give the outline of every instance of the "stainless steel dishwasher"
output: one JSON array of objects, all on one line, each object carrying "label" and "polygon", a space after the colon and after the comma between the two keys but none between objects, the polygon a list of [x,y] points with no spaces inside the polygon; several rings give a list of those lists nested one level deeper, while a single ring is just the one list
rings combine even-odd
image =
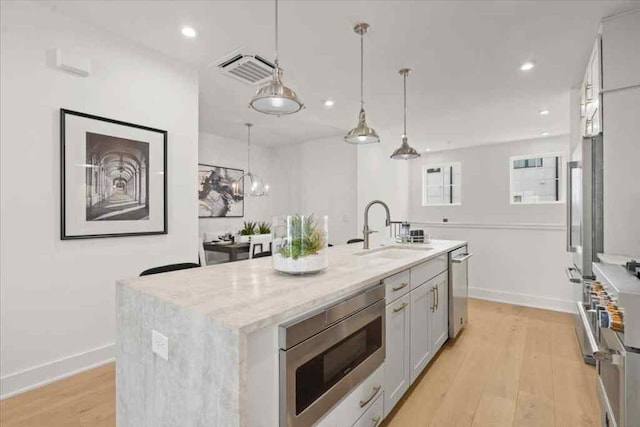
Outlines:
[{"label": "stainless steel dishwasher", "polygon": [[464,246],[449,253],[449,337],[454,338],[458,335],[459,331],[466,325],[468,317],[468,261],[472,254],[468,252],[467,246]]}]

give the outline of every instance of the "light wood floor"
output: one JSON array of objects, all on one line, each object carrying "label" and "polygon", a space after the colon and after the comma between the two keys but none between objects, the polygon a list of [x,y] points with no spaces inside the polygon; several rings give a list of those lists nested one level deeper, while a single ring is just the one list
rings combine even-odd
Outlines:
[{"label": "light wood floor", "polygon": [[[586,427],[599,425],[598,405],[595,393],[595,369],[582,362],[573,329],[571,316],[567,314],[470,299],[469,325],[454,343],[447,344],[384,424],[389,427],[447,426]],[[0,426],[5,427],[98,427],[115,425],[115,380],[114,365],[110,364],[0,402]]]},{"label": "light wood floor", "polygon": [[577,427],[600,426],[599,410],[595,389],[596,373],[594,368],[583,363],[573,327],[572,315],[480,300],[470,300],[468,325],[455,342],[448,342],[420,379],[385,423],[389,427],[436,426],[452,426]]}]

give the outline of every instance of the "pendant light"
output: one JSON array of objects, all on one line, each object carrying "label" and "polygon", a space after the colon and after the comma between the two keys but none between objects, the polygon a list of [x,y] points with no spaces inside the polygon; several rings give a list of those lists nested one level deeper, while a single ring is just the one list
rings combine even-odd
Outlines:
[{"label": "pendant light", "polygon": [[285,86],[281,81],[282,71],[279,66],[278,53],[278,0],[275,0],[275,66],[272,80],[258,90],[248,105],[255,110],[261,113],[280,116],[281,115],[287,115],[295,113],[301,110],[304,106],[293,90]]},{"label": "pendant light", "polygon": [[398,160],[407,160],[416,158],[421,156],[413,147],[409,146],[408,141],[406,129],[406,115],[407,111],[406,102],[406,83],[407,77],[412,70],[405,68],[398,71],[403,76],[404,98],[404,126],[402,138],[402,143],[400,147],[394,151],[390,158]]},{"label": "pendant light", "polygon": [[[257,175],[251,172],[250,165],[250,129],[254,125],[250,123],[246,123],[248,135],[248,151],[247,172],[241,176],[238,180],[232,183],[232,194],[238,196],[243,195],[249,197],[259,197],[268,195],[269,186],[264,184],[264,181]],[[247,179],[248,181],[248,189],[244,184]]]},{"label": "pendant light", "polygon": [[367,32],[369,27],[368,23],[358,23],[354,28],[354,32],[360,35],[360,60],[361,70],[360,77],[361,83],[360,88],[361,90],[359,120],[357,126],[348,132],[348,133],[344,138],[346,142],[357,144],[376,143],[381,140],[375,130],[367,125],[364,107],[363,88],[364,88],[363,69],[363,52],[364,36]]}]

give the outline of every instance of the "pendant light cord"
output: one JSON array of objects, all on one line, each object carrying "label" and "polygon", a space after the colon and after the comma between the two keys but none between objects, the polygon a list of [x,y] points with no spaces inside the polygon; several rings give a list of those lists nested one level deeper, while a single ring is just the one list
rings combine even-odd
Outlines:
[{"label": "pendant light cord", "polygon": [[275,62],[276,68],[278,65],[278,52],[279,48],[278,41],[278,0],[275,0]]},{"label": "pendant light cord", "polygon": [[364,89],[364,77],[363,52],[364,36],[364,32],[360,32],[361,40],[361,70],[361,109],[365,108],[364,107],[363,93]]},{"label": "pendant light cord", "polygon": [[406,85],[407,73],[404,73],[403,77],[404,95],[404,126],[403,137],[406,137],[406,126],[407,108],[407,104],[406,97],[407,99],[406,90]]},{"label": "pendant light cord", "polygon": [[250,132],[251,126],[249,125],[247,125],[248,133],[248,154],[247,173],[249,175],[251,175],[250,166],[250,141],[251,143]]}]

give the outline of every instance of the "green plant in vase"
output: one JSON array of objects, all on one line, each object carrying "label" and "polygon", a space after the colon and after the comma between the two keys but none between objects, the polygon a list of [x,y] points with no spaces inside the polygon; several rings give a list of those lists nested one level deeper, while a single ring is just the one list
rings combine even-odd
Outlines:
[{"label": "green plant in vase", "polygon": [[279,250],[280,255],[296,260],[299,258],[316,254],[326,246],[326,232],[320,228],[312,215],[305,217],[297,214],[291,217],[289,224],[290,229],[288,233],[290,237],[284,241]]},{"label": "green plant in vase", "polygon": [[240,231],[240,235],[244,236],[248,236],[256,234],[256,228],[257,224],[254,222],[249,222],[245,221],[243,227]]},{"label": "green plant in vase", "polygon": [[260,222],[258,225],[258,234],[270,234],[271,232],[271,224],[267,222]]}]

